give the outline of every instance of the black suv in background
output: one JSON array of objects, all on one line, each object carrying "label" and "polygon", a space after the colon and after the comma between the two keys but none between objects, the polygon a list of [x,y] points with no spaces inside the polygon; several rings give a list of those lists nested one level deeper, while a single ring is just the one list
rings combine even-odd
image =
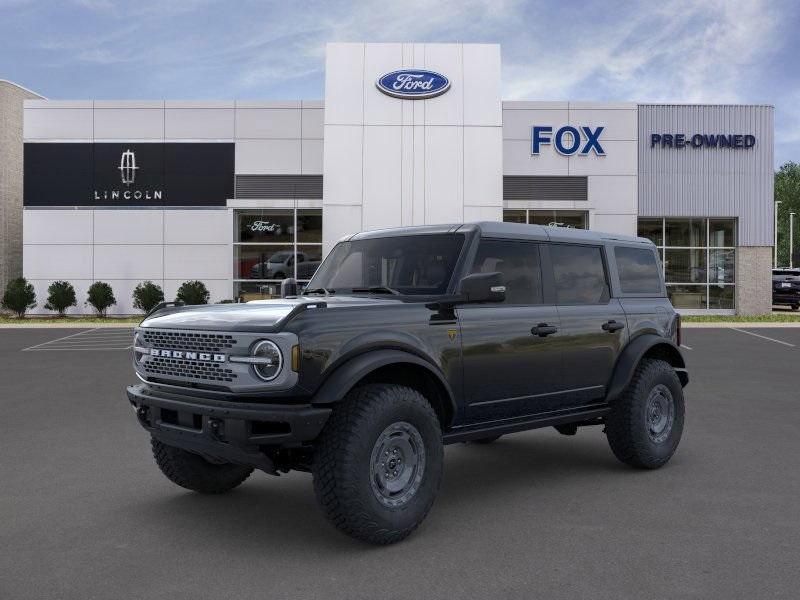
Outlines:
[{"label": "black suv in background", "polygon": [[239,485],[256,469],[274,475],[291,470],[311,471],[317,498],[328,519],[346,534],[378,544],[402,540],[420,524],[434,503],[443,471],[443,444],[459,442],[491,443],[505,434],[552,425],[564,435],[574,435],[579,427],[602,426],[615,457],[634,467],[653,469],[665,465],[677,448],[684,425],[683,388],[689,380],[680,350],[680,321],[667,297],[656,247],[646,239],[568,229],[506,223],[476,223],[405,228],[359,233],[337,243],[301,295],[245,304],[156,308],[134,332],[134,368],[142,383],[128,388],[128,397],[142,426],[150,433],[155,460],[164,474],[177,485],[203,493],[222,493]]},{"label": "black suv in background", "polygon": [[772,273],[772,305],[785,305],[796,311],[800,308],[800,269],[774,269]]}]

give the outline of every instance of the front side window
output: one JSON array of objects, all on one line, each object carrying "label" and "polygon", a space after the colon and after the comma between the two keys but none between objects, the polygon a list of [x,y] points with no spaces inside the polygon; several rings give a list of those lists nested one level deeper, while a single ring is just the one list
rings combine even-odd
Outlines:
[{"label": "front side window", "polygon": [[538,244],[526,242],[514,242],[494,240],[481,240],[475,260],[473,264],[472,273],[480,273],[501,272],[506,290],[504,304],[542,304],[542,280]]},{"label": "front side window", "polygon": [[597,304],[606,303],[611,299],[600,247],[559,244],[554,244],[549,247],[555,280],[557,303],[566,305],[579,304]]},{"label": "front side window", "polygon": [[615,256],[622,293],[653,294],[661,294],[660,269],[653,250],[647,248],[615,247]]},{"label": "front side window", "polygon": [[410,295],[440,295],[446,293],[465,240],[464,234],[429,234],[354,240],[338,244],[324,262],[308,285],[308,291],[321,290],[337,293],[362,292],[390,293],[394,292]]}]

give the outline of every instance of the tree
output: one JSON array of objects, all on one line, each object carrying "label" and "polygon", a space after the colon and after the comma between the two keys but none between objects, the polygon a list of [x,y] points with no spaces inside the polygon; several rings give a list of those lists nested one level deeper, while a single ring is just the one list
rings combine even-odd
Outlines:
[{"label": "tree", "polygon": [[99,317],[105,317],[109,307],[116,304],[116,300],[113,294],[113,291],[110,285],[104,282],[95,282],[88,288],[87,304],[91,305],[96,311]]},{"label": "tree", "polygon": [[150,281],[146,281],[137,285],[133,292],[133,306],[138,309],[148,313],[157,305],[164,300],[164,294],[162,288]]},{"label": "tree", "polygon": [[[800,248],[800,212],[800,164],[793,162],[787,162],[781,166],[775,174],[775,186],[774,199],[781,202],[778,209],[778,265],[785,267],[789,265],[789,231],[790,213],[795,212],[795,238],[794,242],[795,258],[799,258]],[[798,260],[794,260],[794,266],[798,266]]]},{"label": "tree", "polygon": [[25,278],[16,278],[9,282],[0,302],[0,306],[15,313],[20,319],[25,317],[27,310],[36,307],[36,296],[34,288]]},{"label": "tree", "polygon": [[197,280],[184,282],[178,289],[176,297],[176,301],[181,301],[188,305],[208,304],[210,297],[210,293],[203,282]]},{"label": "tree", "polygon": [[68,281],[54,281],[48,288],[48,298],[45,307],[48,310],[58,311],[58,317],[64,317],[67,308],[77,305],[75,289]]}]

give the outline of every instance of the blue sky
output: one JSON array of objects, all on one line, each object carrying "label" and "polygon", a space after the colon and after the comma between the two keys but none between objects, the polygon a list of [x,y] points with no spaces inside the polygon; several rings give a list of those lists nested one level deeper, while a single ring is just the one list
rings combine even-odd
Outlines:
[{"label": "blue sky", "polygon": [[674,101],[679,102],[768,103],[776,106],[776,165],[791,159],[800,163],[800,4],[795,0],[661,0],[642,2],[605,2],[466,0],[348,2],[145,0],[127,3],[98,0],[47,2],[0,0],[0,75],[53,99],[163,99],[322,99],[324,94],[324,49],[326,41],[429,41],[494,42],[502,44],[504,99]]}]

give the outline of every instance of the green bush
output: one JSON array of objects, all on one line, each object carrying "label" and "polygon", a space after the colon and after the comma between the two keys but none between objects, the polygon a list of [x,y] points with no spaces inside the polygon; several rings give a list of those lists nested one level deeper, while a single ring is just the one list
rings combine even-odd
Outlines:
[{"label": "green bush", "polygon": [[10,281],[7,286],[2,298],[0,302],[0,306],[15,313],[19,318],[23,318],[28,309],[36,307],[36,295],[32,284],[28,283],[25,278],[18,278]]},{"label": "green bush", "polygon": [[58,311],[58,317],[64,317],[66,310],[70,307],[77,305],[76,295],[74,287],[68,281],[54,281],[48,288],[48,298],[45,307],[48,310]]},{"label": "green bush", "polygon": [[181,301],[188,305],[193,305],[208,304],[210,297],[210,293],[203,282],[197,280],[184,282],[179,288],[177,292],[176,301]]},{"label": "green bush", "polygon": [[150,281],[146,281],[137,285],[133,292],[133,306],[138,309],[148,313],[157,305],[165,299],[162,288]]},{"label": "green bush", "polygon": [[95,282],[88,288],[87,304],[91,305],[96,311],[99,317],[105,317],[109,307],[117,303],[113,293],[113,291],[110,285],[104,282]]}]

